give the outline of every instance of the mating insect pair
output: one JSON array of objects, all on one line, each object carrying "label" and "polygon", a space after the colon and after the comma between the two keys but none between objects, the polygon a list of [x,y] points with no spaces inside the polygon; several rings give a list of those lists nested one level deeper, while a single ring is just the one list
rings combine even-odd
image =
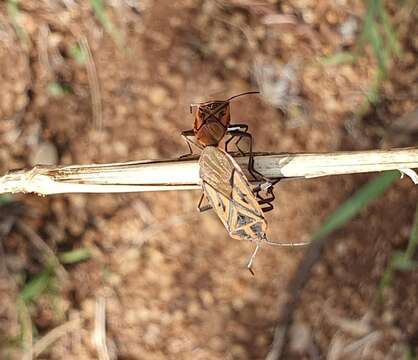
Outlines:
[{"label": "mating insect pair", "polygon": [[[253,275],[252,264],[259,247],[262,242],[278,246],[300,245],[298,244],[280,244],[269,242],[266,236],[267,223],[263,213],[273,209],[272,201],[274,200],[273,186],[277,183],[278,179],[270,180],[254,169],[254,156],[252,146],[252,136],[248,132],[248,126],[244,124],[237,124],[231,125],[230,102],[233,98],[248,94],[253,94],[259,92],[247,92],[222,101],[211,101],[191,105],[191,112],[193,105],[197,107],[193,129],[182,132],[191,153],[184,156],[193,155],[192,144],[202,150],[199,161],[203,192],[198,205],[199,211],[204,211],[212,208],[220,219],[231,237],[237,239],[255,241],[256,247],[248,263],[248,268]],[[229,146],[234,139],[235,148],[243,155],[248,155],[248,170],[255,181],[262,181],[259,185],[252,187],[240,167],[229,153]],[[240,148],[240,141],[245,138],[249,143],[248,154]],[[230,137],[225,142],[225,150],[220,149],[219,145],[226,135]],[[205,206],[202,205],[205,196],[209,204]]]}]

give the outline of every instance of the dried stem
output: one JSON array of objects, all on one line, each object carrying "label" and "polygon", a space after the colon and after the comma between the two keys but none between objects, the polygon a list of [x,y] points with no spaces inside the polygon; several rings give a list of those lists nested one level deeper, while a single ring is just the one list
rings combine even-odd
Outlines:
[{"label": "dried stem", "polygon": [[31,350],[33,357],[36,358],[42,354],[46,349],[58,340],[66,335],[79,329],[81,324],[81,318],[76,318],[65,323],[55,328],[50,331],[36,342]]},{"label": "dried stem", "polygon": [[93,57],[87,38],[83,36],[79,42],[79,46],[88,54],[88,57],[86,65],[89,85],[91,91],[92,111],[93,118],[96,129],[101,130],[103,126],[103,122],[102,105],[101,95],[99,83],[97,72]]},{"label": "dried stem", "polygon": [[[14,171],[0,178],[0,193],[37,193],[43,195],[63,193],[79,193],[130,192],[196,189],[200,188],[198,157],[186,159],[143,161],[95,165],[79,165],[56,167],[37,165],[32,170]],[[408,169],[418,168],[418,148],[406,148],[402,149],[363,151],[354,152],[281,154],[271,153],[255,153],[255,168],[267,178],[310,178],[323,176],[383,171],[397,169],[410,176]],[[237,156],[236,160],[242,168],[246,169],[248,162],[248,157]]]},{"label": "dried stem", "polygon": [[17,220],[16,223],[17,228],[28,238],[37,250],[41,253],[43,257],[43,261],[47,264],[51,263],[54,267],[59,280],[63,283],[67,282],[69,278],[68,273],[60,262],[55,253],[46,243],[31,227],[27,225],[22,221]]},{"label": "dried stem", "polygon": [[95,345],[98,354],[99,360],[111,360],[108,350],[106,340],[106,303],[104,297],[98,297],[96,304],[95,327],[93,335],[93,341]]}]

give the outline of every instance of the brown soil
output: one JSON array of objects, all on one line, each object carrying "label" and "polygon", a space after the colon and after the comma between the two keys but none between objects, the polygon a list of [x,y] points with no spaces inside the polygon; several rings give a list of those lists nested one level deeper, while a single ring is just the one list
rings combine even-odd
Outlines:
[{"label": "brown soil", "polygon": [[[268,84],[267,66],[281,74],[286,70],[294,75],[279,100],[280,111],[257,96],[243,97],[232,104],[233,122],[248,122],[258,151],[314,152],[388,147],[398,145],[400,140],[388,132],[395,120],[417,108],[418,12],[393,2],[389,10],[403,49],[402,57],[392,65],[390,75],[383,85],[380,104],[361,117],[357,116],[377,68],[370,50],[354,64],[322,66],[318,58],[355,46],[355,33],[343,36],[341,24],[356,24],[359,32],[365,6],[361,0],[333,1],[162,1],[108,1],[107,12],[116,30],[111,37],[93,14],[88,2],[29,0],[20,2],[20,23],[25,35],[18,38],[5,3],[0,3],[0,166],[1,172],[56,158],[59,164],[83,164],[174,157],[187,152],[179,133],[192,126],[189,103],[228,96],[251,89]],[[45,293],[27,308],[35,329],[33,342],[70,319],[81,319],[81,328],[60,337],[38,357],[44,359],[99,359],[94,338],[96,299],[106,298],[107,345],[110,359],[262,359],[267,355],[286,286],[303,255],[303,249],[263,249],[257,257],[254,277],[244,268],[254,246],[230,239],[214,213],[198,214],[195,209],[200,192],[169,192],[161,193],[114,195],[62,195],[43,198],[32,195],[13,196],[13,202],[0,208],[2,244],[0,284],[0,358],[21,359],[21,342],[11,340],[18,336],[23,322],[16,297],[25,277],[30,278],[45,267],[41,252],[36,245],[36,234],[56,253],[86,246],[92,252],[91,260],[66,267],[69,279],[56,289],[55,295]],[[406,248],[418,192],[409,180],[398,181],[387,193],[334,236],[303,291],[296,313],[285,359],[399,359],[418,348],[418,271],[397,273],[382,305],[375,302],[380,278],[393,252]],[[327,215],[374,175],[362,175],[280,183],[276,191],[276,209],[268,215],[270,239],[283,242],[307,240]],[[86,66],[71,55],[76,43],[84,38],[88,40],[99,82],[99,93],[94,90]],[[279,24],[265,25],[266,18],[280,14]],[[417,144],[404,136],[402,146]],[[53,86],[60,83],[62,94],[54,93]],[[102,110],[91,104],[99,98]]]}]

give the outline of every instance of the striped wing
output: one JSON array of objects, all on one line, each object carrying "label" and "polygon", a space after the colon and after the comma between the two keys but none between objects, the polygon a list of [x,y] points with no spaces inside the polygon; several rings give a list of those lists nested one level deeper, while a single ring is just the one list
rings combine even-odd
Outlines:
[{"label": "striped wing", "polygon": [[200,176],[202,180],[202,188],[209,202],[232,238],[248,240],[264,239],[267,224],[262,211],[253,193],[249,183],[239,166],[232,157],[222,150],[216,147],[206,147],[203,151],[199,160],[200,170]]}]

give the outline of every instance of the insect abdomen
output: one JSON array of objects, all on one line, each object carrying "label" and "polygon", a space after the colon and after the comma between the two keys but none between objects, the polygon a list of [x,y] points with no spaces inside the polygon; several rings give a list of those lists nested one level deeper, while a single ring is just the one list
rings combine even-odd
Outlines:
[{"label": "insect abdomen", "polygon": [[253,193],[250,185],[238,165],[232,157],[220,149],[215,147],[206,147],[203,151],[199,162],[200,166],[200,176],[202,180],[202,188],[209,202],[227,230],[230,236],[236,239],[247,240],[259,240],[264,238],[267,224],[262,211]]}]

